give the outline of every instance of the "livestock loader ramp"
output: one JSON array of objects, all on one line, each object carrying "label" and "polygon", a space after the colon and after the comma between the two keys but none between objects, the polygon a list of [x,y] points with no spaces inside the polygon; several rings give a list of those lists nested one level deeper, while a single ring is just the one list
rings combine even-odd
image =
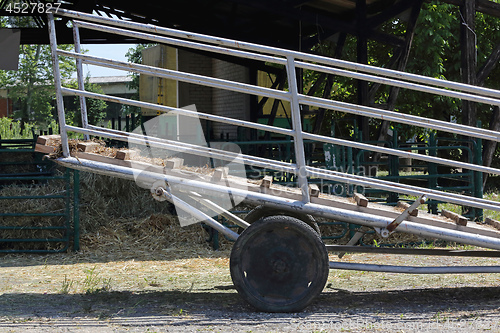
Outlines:
[{"label": "livestock loader ramp", "polygon": [[[466,224],[460,216],[442,217],[413,211],[428,199],[487,210],[500,210],[500,203],[478,198],[402,184],[310,166],[305,159],[304,140],[355,148],[484,173],[499,175],[498,169],[309,133],[302,130],[300,110],[303,105],[399,123],[481,140],[500,141],[500,133],[488,130],[305,95],[298,91],[296,72],[300,69],[419,91],[428,94],[446,96],[496,106],[500,105],[500,91],[456,83],[303,53],[165,28],[64,10],[48,15],[57,97],[60,137],[46,138],[45,144],[36,148],[45,152],[58,163],[67,167],[133,180],[139,185],[150,190],[155,200],[172,202],[175,206],[182,225],[203,222],[235,241],[230,258],[230,271],[236,289],[243,298],[259,310],[276,312],[297,311],[305,307],[323,290],[330,269],[346,269],[408,273],[500,273],[500,266],[474,267],[409,267],[360,264],[329,260],[328,251],[339,253],[340,260],[344,252],[382,252],[413,255],[484,256],[497,258],[500,254],[500,231],[474,223]],[[157,77],[168,82],[177,82],[248,95],[281,100],[290,104],[292,129],[281,128],[204,112],[193,107],[181,108],[104,95],[85,91],[82,63],[107,67]],[[286,69],[288,90],[284,91],[234,81],[169,69],[117,61],[80,53],[79,29],[122,35],[226,59],[264,63]],[[356,224],[368,230],[373,229],[384,238],[399,232],[485,248],[476,251],[371,248],[357,245],[363,230],[358,230],[346,245],[324,246],[311,216]],[[205,143],[201,122],[238,127],[284,135],[293,138],[294,160],[279,161],[241,153],[237,146],[226,143]],[[157,111],[157,115],[130,133],[100,127],[88,121],[85,100],[91,98]],[[415,201],[403,208],[391,208],[366,202],[361,195],[354,200],[322,194],[310,183],[318,179],[414,196]],[[245,166],[293,174],[297,182],[296,188],[274,186],[271,178],[265,177],[259,182],[246,180]],[[62,17],[70,19],[74,30],[75,52],[57,50],[55,22]],[[59,56],[76,58],[79,88],[75,89],[63,87],[59,73]],[[81,102],[82,126],[66,125],[63,95],[78,96]],[[128,142],[128,150],[111,153],[96,141],[103,138]],[[241,202],[260,206],[244,220],[233,215],[229,210]],[[214,220],[214,215],[221,215],[243,229],[239,234]],[[162,130],[168,123],[175,124],[177,131],[173,134]],[[67,140],[79,134],[83,142]]]}]

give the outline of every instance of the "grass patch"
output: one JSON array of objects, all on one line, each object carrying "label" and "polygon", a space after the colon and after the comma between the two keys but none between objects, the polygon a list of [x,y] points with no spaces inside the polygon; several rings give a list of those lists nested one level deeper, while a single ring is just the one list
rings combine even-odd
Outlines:
[{"label": "grass patch", "polygon": [[[500,213],[499,211],[489,210],[484,210],[483,215],[484,213],[484,217],[488,217],[496,220],[500,220]],[[493,201],[500,202],[500,195],[496,192],[488,192],[490,193],[486,193],[484,196],[485,199]]]},{"label": "grass patch", "polygon": [[42,127],[36,124],[32,123],[25,123],[23,127],[19,121],[15,121],[11,119],[3,116],[0,120],[0,139],[33,139],[33,132],[36,136],[41,130],[47,131],[52,130],[53,133],[58,133],[59,131],[58,126],[55,120],[53,120],[47,125]]}]

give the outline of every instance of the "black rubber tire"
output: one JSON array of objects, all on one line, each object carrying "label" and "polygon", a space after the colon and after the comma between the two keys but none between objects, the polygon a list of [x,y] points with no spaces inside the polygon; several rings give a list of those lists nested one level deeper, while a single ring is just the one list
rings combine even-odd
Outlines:
[{"label": "black rubber tire", "polygon": [[287,216],[274,216],[261,219],[253,223],[239,236],[232,249],[230,260],[230,270],[233,283],[240,296],[258,310],[268,312],[295,312],[300,311],[310,304],[322,291],[327,281],[329,270],[329,262],[327,250],[321,238],[309,225],[295,218]]},{"label": "black rubber tire", "polygon": [[[318,233],[318,235],[321,235],[320,229],[313,216],[307,214],[303,214],[298,212],[286,211],[279,210],[267,207],[263,205],[259,205],[248,213],[245,218],[245,221],[251,224],[256,221],[266,217],[271,216],[283,215],[293,217],[302,221],[309,225],[312,229]],[[238,230],[238,233],[241,233],[243,229],[242,228]]]}]

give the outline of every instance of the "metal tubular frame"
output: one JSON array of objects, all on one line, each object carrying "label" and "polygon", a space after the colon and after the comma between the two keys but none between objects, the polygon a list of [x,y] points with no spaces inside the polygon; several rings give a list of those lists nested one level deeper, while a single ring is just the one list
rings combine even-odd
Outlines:
[{"label": "metal tubular frame", "polygon": [[[85,90],[84,81],[83,68],[82,59],[78,58],[75,58],[76,62],[77,75],[78,87],[79,90]],[[88,117],[85,96],[79,96],[81,112],[82,128],[88,128]],[[73,29],[73,36],[75,43],[75,53],[81,54],[80,34],[78,26],[74,24]],[[89,136],[86,134],[84,135],[85,140],[89,140]],[[60,52],[57,53],[60,55]]]},{"label": "metal tubular frame", "polygon": [[201,221],[202,221],[211,227],[222,233],[230,239],[235,241],[238,237],[238,234],[231,230],[227,228],[206,214],[199,210],[195,208],[181,199],[173,195],[166,190],[162,188],[158,188],[157,195],[162,197],[173,204],[175,204],[176,208],[182,209]]},{"label": "metal tubular frame", "polygon": [[494,131],[468,126],[436,120],[405,114],[401,114],[396,112],[364,106],[335,101],[312,96],[300,95],[299,102],[311,106],[344,112],[347,113],[369,117],[386,120],[409,125],[426,128],[473,137],[500,142],[500,133]]},{"label": "metal tubular frame", "polygon": [[[500,170],[467,163],[405,152],[398,150],[332,138],[303,132],[301,126],[300,105],[314,106],[426,128],[500,142],[500,133],[488,130],[477,128],[315,97],[307,96],[298,91],[296,73],[297,68],[309,69],[369,81],[500,106],[500,91],[457,83],[319,56],[254,44],[127,21],[123,21],[60,9],[56,14],[74,19],[75,34],[82,28],[118,34],[188,48],[281,65],[286,68],[289,88],[288,92],[237,82],[148,66],[121,62],[87,55],[79,54],[79,38],[75,37],[75,52],[57,50],[57,46],[53,15],[49,13],[49,29],[56,84],[57,102],[64,157],[59,159],[59,163],[75,168],[129,179],[133,179],[133,169],[70,158],[66,131],[70,131],[142,144],[147,141],[148,145],[163,148],[188,150],[198,155],[231,161],[235,160],[247,164],[296,174],[302,194],[302,202],[297,202],[283,198],[231,188],[233,195],[242,197],[251,202],[281,209],[298,210],[305,213],[378,228],[385,228],[391,223],[391,219],[311,203],[308,188],[308,177],[313,177],[371,187],[411,195],[425,194],[427,198],[469,206],[500,211],[500,203],[482,199],[406,185],[307,166],[304,151],[304,140],[307,139],[406,157],[483,172],[500,174]],[[92,64],[254,95],[269,97],[289,101],[291,105],[293,129],[286,129],[193,111],[103,95],[84,91],[83,83],[76,89],[63,88],[59,77],[58,56],[67,56],[75,58],[80,69],[82,63]],[[62,93],[86,98],[95,98],[140,107],[153,108],[166,113],[172,113],[249,128],[282,134],[293,137],[296,158],[295,163],[282,162],[246,155],[241,155],[211,148],[190,145],[168,140],[101,128],[83,122],[83,128],[66,125]],[[404,221],[397,229],[410,233],[496,249],[500,249],[500,239]],[[227,193],[227,188],[211,184],[168,176],[168,182],[180,184],[188,191]],[[152,179],[166,179],[164,175],[151,175]]]},{"label": "metal tubular frame", "polygon": [[213,211],[242,228],[246,228],[250,226],[249,223],[223,208],[209,200],[204,198],[196,192],[190,192],[190,198],[198,202],[207,208]]},{"label": "metal tubular frame", "polygon": [[62,91],[61,92],[62,86],[59,64],[59,61],[57,53],[57,45],[55,25],[54,21],[54,17],[52,13],[48,13],[48,28],[50,39],[51,54],[53,66],[54,76],[54,81],[56,92],[56,101],[58,112],[58,119],[59,123],[62,146],[63,156],[69,156],[69,148],[64,107]]},{"label": "metal tubular frame", "polygon": [[[68,125],[66,128],[75,132],[80,133],[97,136],[103,136],[108,138],[126,142],[144,145],[148,145],[151,147],[167,149],[180,152],[185,152],[186,149],[189,149],[189,153],[205,157],[238,162],[264,168],[269,166],[269,165],[266,159],[247,155],[241,155],[236,153],[223,151],[206,147],[177,142],[177,141],[153,139],[155,137],[147,136],[140,138],[115,134],[108,132],[98,131],[90,129],[84,129]],[[276,170],[284,172],[295,172],[296,168],[294,164],[283,162],[279,163],[275,163],[272,167]]]},{"label": "metal tubular frame", "polygon": [[179,71],[153,67],[144,65],[118,61],[72,52],[59,50],[57,55],[72,57],[78,60],[84,60],[89,64],[112,68],[121,69],[127,68],[128,71],[143,74],[153,75],[162,78],[172,79],[184,82],[202,85],[256,95],[285,100],[289,100],[289,94],[286,92],[264,87],[258,87],[250,84],[235,82]]},{"label": "metal tubular frame", "polygon": [[292,56],[288,56],[286,69],[287,69],[288,84],[291,95],[291,104],[292,126],[294,130],[294,134],[293,136],[296,161],[296,169],[295,173],[298,179],[298,185],[302,193],[303,202],[309,202],[310,198],[307,177],[305,173],[306,165],[302,127],[299,102],[298,97],[298,88],[297,83],[295,62]]},{"label": "metal tubular frame", "polygon": [[[117,62],[109,59],[103,62],[91,61],[87,63],[100,65],[107,64],[114,68],[113,63],[119,63],[118,69],[123,69],[122,65],[128,66],[130,71],[152,75],[186,82],[209,85],[213,87],[221,87],[231,91],[243,92],[248,88],[248,93],[253,93],[257,95],[288,100],[288,94],[284,92],[279,92],[269,88],[256,89],[254,86],[242,83],[230,83],[227,85],[222,84],[223,80],[208,78],[199,75],[184,73],[176,75],[177,71],[162,69],[152,70],[150,66],[130,64],[123,62]],[[471,170],[494,174],[500,174],[500,170],[493,168],[456,161],[451,161],[446,159],[377,146],[340,139],[332,138],[309,133],[303,133],[303,139],[308,139],[356,148],[370,150],[375,152],[386,153],[391,155],[410,158],[423,161],[437,163],[450,166],[465,168]],[[129,100],[122,98],[109,97],[104,95],[87,92],[80,92],[77,90],[66,88],[62,88],[63,93],[76,95],[82,98],[88,97],[137,106],[144,106],[143,102],[128,102]],[[250,128],[254,128],[287,135],[293,135],[293,130],[276,131],[275,127],[264,125],[254,127],[255,123],[243,122]],[[77,59],[99,59],[96,57],[79,55],[75,53],[66,51],[57,51],[60,56],[71,56]],[[188,111],[184,115],[213,120],[217,119],[218,121],[225,122],[223,119],[201,113],[196,113]],[[178,109],[167,107],[159,107],[154,104],[148,104],[166,112],[175,113]],[[241,126],[241,120],[238,125]],[[491,135],[487,138],[491,139]],[[82,126],[86,128],[89,126]]]},{"label": "metal tubular frame", "polygon": [[430,266],[425,267],[417,266],[404,266],[382,265],[354,263],[341,262],[330,262],[330,269],[356,270],[378,272],[400,273],[413,274],[456,274],[479,273],[500,273],[500,266]]},{"label": "metal tubular frame", "polygon": [[[236,198],[244,198],[247,202],[257,205],[265,205],[278,210],[288,210],[325,218],[379,228],[385,228],[394,220],[387,217],[379,216],[311,203],[306,203],[263,193],[252,192],[237,188],[231,188],[231,194]],[[182,178],[170,175],[165,175],[116,165],[112,165],[99,162],[70,157],[57,160],[62,165],[79,170],[92,172],[125,179],[134,180],[134,175],[140,173],[142,179],[149,179],[151,183],[161,180],[167,181],[171,185],[181,185],[182,191],[188,194],[192,191],[202,194],[208,194],[212,196],[216,194],[227,195],[228,187],[210,183]],[[425,225],[409,221],[403,221],[397,229],[407,233],[419,235],[423,237],[432,237],[454,242],[500,250],[500,238],[480,235],[453,229],[445,229],[429,225]]]},{"label": "metal tubular frame", "polygon": [[165,35],[186,40],[196,41],[204,43],[215,44],[222,47],[237,49],[243,49],[256,52],[276,55],[285,57],[289,55],[297,59],[314,63],[321,63],[332,66],[396,79],[436,86],[492,97],[500,98],[500,92],[496,90],[437,79],[415,74],[405,73],[399,71],[371,66],[328,57],[315,55],[272,47],[246,42],[232,40],[225,38],[215,37],[192,32],[188,32],[146,24],[142,24],[129,21],[122,21],[63,9],[59,9],[57,13],[66,17],[76,19],[83,19],[90,22],[94,22],[102,24],[108,24],[124,28],[147,32],[151,34],[156,34]]},{"label": "metal tubular frame", "polygon": [[[309,176],[343,182],[347,181],[356,184],[411,195],[419,195],[426,192],[429,198],[461,204],[466,204],[474,207],[487,209],[500,210],[500,204],[491,201],[450,193],[444,194],[440,191],[400,184],[396,188],[392,182],[316,168],[305,166],[306,176]],[[80,95],[137,106],[148,107],[154,107],[162,111],[181,114],[187,116],[216,121],[293,136],[295,131],[259,124],[217,116],[143,102],[108,96],[66,88],[62,88],[61,91],[73,95]],[[206,157],[212,157],[230,161],[236,158],[238,161],[260,167],[267,167],[279,171],[296,173],[297,169],[293,164],[285,163],[262,158],[256,163],[256,157],[246,156],[238,157],[231,153],[203,147],[183,144],[178,142],[169,144],[165,140],[146,136],[138,135],[135,143],[158,142],[158,147],[168,148],[174,150],[179,150],[181,146],[188,148],[194,153],[201,154]],[[416,159],[447,165],[467,168],[478,171],[499,174],[500,170],[462,162],[451,161],[440,158],[404,152],[392,149],[380,147],[343,140],[304,133],[302,138],[337,144],[342,143],[346,146],[389,153],[396,152],[396,156],[412,156]],[[109,130],[89,125],[89,130],[68,125],[66,128],[76,132],[101,136],[124,141],[134,141],[128,138],[133,134],[116,131],[112,134]],[[208,156],[201,150],[209,150]]]}]

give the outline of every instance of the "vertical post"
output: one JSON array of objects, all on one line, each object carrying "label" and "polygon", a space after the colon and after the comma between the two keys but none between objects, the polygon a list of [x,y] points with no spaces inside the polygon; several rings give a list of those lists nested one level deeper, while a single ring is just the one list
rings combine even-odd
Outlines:
[{"label": "vertical post", "polygon": [[48,13],[48,26],[53,67],[54,75],[54,81],[56,93],[56,99],[61,139],[63,156],[65,157],[69,157],[69,151],[68,138],[67,134],[66,127],[63,98],[61,90],[61,79],[59,65],[59,61],[57,51],[57,44],[56,33],[55,28],[54,17],[52,13]]},{"label": "vertical post", "polygon": [[[465,0],[460,7],[461,25],[460,24],[461,40],[462,83],[463,82],[467,84],[476,85],[477,79],[477,55],[475,26],[476,0]],[[477,107],[475,102],[463,100],[462,103],[462,125],[476,126],[476,111]]]},{"label": "vertical post", "polygon": [[[474,196],[477,198],[483,198],[483,173],[478,171],[474,171],[475,184],[474,188],[475,190]],[[483,146],[481,138],[476,138],[475,143],[476,141],[475,158],[475,163],[478,165],[483,165],[482,150],[482,146]],[[475,212],[474,216],[476,221],[483,222],[483,209],[475,208]],[[477,121],[477,127],[482,127],[481,121]]]},{"label": "vertical post", "polygon": [[[83,73],[82,60],[76,57],[76,66],[77,74],[78,90],[85,90],[84,83]],[[79,96],[81,111],[82,128],[88,128],[88,118],[86,104],[86,100],[84,96]],[[81,53],[80,35],[78,26],[73,22],[73,32],[75,53]],[[84,139],[89,141],[89,135],[84,133]]]},{"label": "vertical post", "polygon": [[71,236],[71,180],[72,170],[68,168],[65,168],[64,176],[65,188],[65,193],[64,198],[65,204],[65,232],[64,239],[68,249],[70,244]]},{"label": "vertical post", "polygon": [[[346,173],[349,174],[354,174],[355,166],[353,155],[353,151],[352,147],[347,147],[347,166]],[[354,195],[354,188],[352,184],[346,183],[345,186],[345,193],[344,193],[346,197]]]},{"label": "vertical post", "polygon": [[[361,64],[368,64],[368,39],[366,35],[367,2],[366,0],[356,0],[356,19],[357,47],[357,62]],[[358,104],[367,106],[369,103],[368,82],[363,80],[357,79],[357,96]],[[359,121],[358,125],[361,131],[363,139],[368,141],[370,140],[369,131],[369,118],[365,116],[358,116]],[[368,161],[369,156],[369,152],[365,150],[364,157],[364,162]]]},{"label": "vertical post", "polygon": [[[397,156],[389,156],[389,176],[397,177],[395,181],[395,182],[399,183],[400,181],[399,164],[399,157]],[[398,149],[399,147],[398,136],[398,132],[395,128],[393,131],[393,137],[392,148],[394,149]],[[399,194],[394,192],[390,192],[388,198],[387,202],[390,203],[396,203],[399,199]]]},{"label": "vertical post", "polygon": [[79,196],[80,184],[80,175],[78,170],[73,170],[73,226],[74,230],[73,239],[73,250],[76,252],[80,250],[80,246],[79,242],[80,238],[80,223],[79,204],[80,200]]},{"label": "vertical post", "polygon": [[292,56],[287,56],[287,73],[290,97],[292,124],[294,132],[293,136],[296,162],[296,173],[298,181],[298,186],[300,187],[302,194],[302,201],[306,203],[310,201],[307,177],[305,156],[300,110],[300,106],[298,100],[298,90],[294,59]]},{"label": "vertical post", "polygon": [[[437,169],[437,165],[434,163],[428,163],[429,185],[429,189],[437,189],[437,177],[436,179],[438,173]],[[429,152],[429,156],[437,156],[437,141],[434,133],[430,133],[429,138],[428,144]],[[428,210],[433,214],[437,214],[438,208],[438,204],[433,200],[428,201]]]}]

